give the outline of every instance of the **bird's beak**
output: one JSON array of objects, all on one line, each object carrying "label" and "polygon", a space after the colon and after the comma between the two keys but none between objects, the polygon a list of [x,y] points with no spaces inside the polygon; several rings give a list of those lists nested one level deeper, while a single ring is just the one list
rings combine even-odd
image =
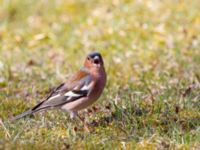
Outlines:
[{"label": "bird's beak", "polygon": [[94,58],[94,64],[99,64],[100,62],[99,58]]},{"label": "bird's beak", "polygon": [[100,58],[97,56],[93,58],[93,63],[96,65],[94,66],[99,66],[100,64]]}]

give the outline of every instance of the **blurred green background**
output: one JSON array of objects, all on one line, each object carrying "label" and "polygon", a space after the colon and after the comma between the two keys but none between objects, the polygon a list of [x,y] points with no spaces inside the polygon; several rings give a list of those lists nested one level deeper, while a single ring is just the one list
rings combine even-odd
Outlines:
[{"label": "blurred green background", "polygon": [[[0,149],[64,149],[68,148],[75,149],[181,149],[200,148],[200,68],[200,0],[127,0],[123,1],[117,0],[98,1],[74,0],[0,0],[0,117],[2,121],[0,128]],[[88,134],[83,131],[83,125],[74,123],[67,113],[54,110],[36,114],[34,118],[22,120],[10,124],[7,119],[33,106],[39,101],[53,88],[80,68],[87,54],[94,50],[102,53],[108,75],[108,83],[103,95],[95,105],[82,113],[91,126],[92,133]]]}]

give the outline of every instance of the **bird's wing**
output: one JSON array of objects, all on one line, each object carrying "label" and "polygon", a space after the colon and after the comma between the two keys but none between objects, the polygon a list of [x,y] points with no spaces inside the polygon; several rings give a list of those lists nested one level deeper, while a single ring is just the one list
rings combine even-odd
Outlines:
[{"label": "bird's wing", "polygon": [[93,86],[92,77],[91,75],[86,72],[82,71],[80,71],[72,78],[66,83],[62,84],[59,86],[49,94],[49,95],[45,100],[41,102],[32,109],[32,111],[36,112],[43,109],[51,107],[58,107],[63,105],[64,104],[72,102],[77,100],[83,97],[86,97],[90,91],[91,87]]}]

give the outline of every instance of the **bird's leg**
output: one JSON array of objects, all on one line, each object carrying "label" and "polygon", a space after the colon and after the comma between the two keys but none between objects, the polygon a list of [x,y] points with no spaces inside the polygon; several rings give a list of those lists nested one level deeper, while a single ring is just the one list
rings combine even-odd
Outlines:
[{"label": "bird's leg", "polygon": [[[77,118],[83,123],[85,131],[88,132],[90,132],[89,129],[88,125],[86,125],[88,124],[84,122],[86,121],[82,118],[80,116],[77,112],[72,112],[70,113],[70,117],[73,121],[75,119],[76,121],[76,117]],[[76,124],[78,125],[78,124],[75,120]]]},{"label": "bird's leg", "polygon": [[83,122],[85,131],[89,133],[90,131],[88,125],[83,118],[82,119],[78,113],[77,112],[77,116],[79,119],[80,120]]},{"label": "bird's leg", "polygon": [[70,112],[70,119],[74,122],[77,127],[79,124],[77,121],[78,121],[77,118],[77,112]]}]

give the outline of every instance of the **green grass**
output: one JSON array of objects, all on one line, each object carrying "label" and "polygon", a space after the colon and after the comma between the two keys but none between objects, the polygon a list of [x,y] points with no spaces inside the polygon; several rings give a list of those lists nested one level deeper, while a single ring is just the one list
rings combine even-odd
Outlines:
[{"label": "green grass", "polygon": [[[187,0],[178,1],[170,0],[132,1],[127,0],[123,2],[116,0],[111,1],[61,0],[54,1],[38,0],[33,1],[27,0],[0,0],[0,7],[0,117],[3,122],[0,126],[0,149],[86,149],[189,149],[200,149],[200,35],[200,6],[198,0],[191,1]],[[90,134],[84,132],[83,125],[70,119],[68,113],[55,110],[39,113],[29,119],[23,119],[10,124],[7,119],[20,113],[35,105],[53,88],[63,80],[69,77],[80,68],[87,53],[93,50],[99,50],[103,55],[108,76],[108,81],[105,91],[97,103],[86,111],[82,111],[81,115],[87,120],[90,125],[91,130]]]}]

